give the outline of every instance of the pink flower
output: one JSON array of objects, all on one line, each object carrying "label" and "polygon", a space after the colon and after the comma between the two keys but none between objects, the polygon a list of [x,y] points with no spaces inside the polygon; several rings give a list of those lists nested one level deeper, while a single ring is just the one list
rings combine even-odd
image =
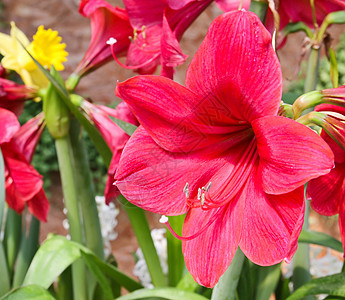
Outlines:
[{"label": "pink flower", "polygon": [[183,229],[182,245],[187,268],[198,283],[212,288],[228,267],[238,246],[251,261],[260,265],[273,265],[284,259],[290,260],[297,248],[297,239],[301,229],[304,214],[303,185],[309,180],[329,172],[333,165],[333,154],[327,144],[315,133],[305,126],[287,118],[277,116],[282,94],[282,77],[279,62],[272,47],[271,36],[254,13],[242,11],[223,14],[214,21],[187,71],[186,88],[167,78],[156,76],[137,76],[117,85],[116,94],[127,102],[141,124],[129,140],[124,150],[115,177],[117,186],[123,195],[132,203],[147,210],[166,215],[178,215],[187,213]]},{"label": "pink flower", "polygon": [[5,79],[0,77],[0,107],[4,108],[13,112],[18,116],[20,115],[24,107],[26,100],[34,98],[37,94],[37,89],[32,87],[27,86],[18,84],[10,80]]},{"label": "pink flower", "polygon": [[30,212],[36,217],[42,221],[47,221],[47,216],[49,208],[49,203],[44,192],[42,177],[30,164],[32,157],[40,135],[43,129],[43,114],[39,115],[29,121],[21,127],[20,126],[14,114],[4,109],[0,108],[0,144],[4,159],[5,167],[5,177],[6,201],[11,209],[15,210],[18,214],[22,212],[26,204]]},{"label": "pink flower", "polygon": [[345,142],[345,108],[333,105],[321,105],[316,108],[317,111],[322,111],[330,114],[326,121],[329,125],[334,127],[331,134],[335,131],[339,134],[335,135],[339,140],[339,143],[342,144],[342,149],[323,129],[321,135],[329,145],[333,151],[335,159],[335,167],[330,173],[310,181],[307,187],[307,194],[311,201],[311,207],[317,212],[322,215],[331,216],[339,213],[339,224],[343,245],[345,242]]},{"label": "pink flower", "polygon": [[82,60],[73,73],[83,76],[107,62],[111,60],[112,54],[109,45],[105,43],[112,37],[116,38],[117,42],[114,48],[117,55],[125,54],[130,43],[129,36],[131,36],[133,31],[132,26],[131,28],[127,14],[125,10],[117,7],[113,7],[105,1],[101,0],[81,0],[80,4],[79,11],[83,16],[91,19],[91,41],[89,47]]},{"label": "pink flower", "polygon": [[116,171],[119,163],[122,152],[130,136],[124,132],[119,126],[114,123],[109,116],[111,116],[134,125],[138,125],[138,122],[133,114],[130,110],[125,102],[120,103],[115,109],[100,105],[95,105],[89,102],[85,101],[82,104],[83,109],[86,111],[102,135],[104,139],[113,153],[113,156],[108,171],[108,177],[104,194],[106,203],[108,204],[116,198],[119,194],[117,187],[113,185],[114,177]]}]

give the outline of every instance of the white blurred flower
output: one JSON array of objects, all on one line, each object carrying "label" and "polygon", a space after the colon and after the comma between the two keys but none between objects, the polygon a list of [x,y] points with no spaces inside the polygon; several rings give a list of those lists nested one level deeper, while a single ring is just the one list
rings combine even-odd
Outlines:
[{"label": "white blurred flower", "polygon": [[[104,196],[96,196],[95,199],[97,206],[98,213],[101,227],[102,237],[103,237],[104,251],[106,258],[111,252],[111,246],[110,241],[117,239],[118,234],[115,230],[116,225],[117,227],[118,222],[116,218],[119,214],[119,210],[113,202],[106,206]],[[69,224],[67,219],[64,219],[62,223],[64,228],[67,230],[69,229]],[[64,207],[63,211],[66,216],[67,214],[67,209]],[[70,235],[67,235],[67,238],[70,239]]]},{"label": "white blurred flower", "polygon": [[[152,229],[151,234],[162,268],[163,272],[165,275],[168,273],[167,254],[167,241],[165,235],[166,231],[165,227],[160,229]],[[138,259],[133,272],[139,279],[143,285],[145,287],[149,288],[153,288],[151,278],[141,248],[136,251],[136,255]]]}]

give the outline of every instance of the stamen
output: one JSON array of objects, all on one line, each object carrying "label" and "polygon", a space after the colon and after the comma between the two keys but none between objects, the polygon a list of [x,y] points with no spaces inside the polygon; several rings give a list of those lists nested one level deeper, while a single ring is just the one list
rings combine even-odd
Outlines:
[{"label": "stamen", "polygon": [[112,37],[110,38],[106,41],[107,46],[108,45],[113,45],[118,42],[117,41],[114,37]]},{"label": "stamen", "polygon": [[205,202],[205,196],[204,192],[201,196],[201,206],[203,206]]},{"label": "stamen", "polygon": [[200,200],[201,196],[201,190],[202,189],[198,188],[198,192],[197,199]]},{"label": "stamen", "polygon": [[[190,236],[181,236],[176,233],[172,228],[168,221],[166,216],[162,216],[160,220],[160,222],[165,224],[172,235],[182,241],[191,240],[197,237],[204,232],[207,228],[213,224],[218,217],[218,209],[206,224],[204,227],[200,228],[202,229]],[[167,220],[166,222],[161,222],[161,220]],[[164,217],[166,218],[163,218]]]},{"label": "stamen", "polygon": [[114,59],[120,66],[124,68],[133,70],[134,69],[141,69],[139,68],[145,67],[151,63],[155,60],[160,56],[160,53],[158,53],[155,55],[150,59],[143,63],[139,65],[133,66],[128,66],[121,63],[116,56],[116,54],[114,48],[114,44],[110,44],[111,49],[112,53],[112,55]]},{"label": "stamen", "polygon": [[142,29],[142,33],[143,39],[146,39],[146,35],[145,28],[146,28],[145,25],[143,25],[141,31]]},{"label": "stamen", "polygon": [[208,192],[210,190],[212,183],[213,182],[209,182],[209,183],[206,188],[206,192]]},{"label": "stamen", "polygon": [[187,182],[184,187],[183,190],[184,193],[187,191],[189,187],[189,183]]}]

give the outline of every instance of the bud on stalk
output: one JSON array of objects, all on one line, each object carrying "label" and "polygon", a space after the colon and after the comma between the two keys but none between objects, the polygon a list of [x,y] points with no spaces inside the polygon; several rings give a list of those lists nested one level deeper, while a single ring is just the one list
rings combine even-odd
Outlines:
[{"label": "bud on stalk", "polygon": [[[70,112],[68,108],[52,83],[49,83],[46,94],[43,99],[43,111],[45,115],[46,124],[49,131],[53,138],[57,139],[65,137],[68,133],[70,124]],[[52,67],[51,71],[51,75],[58,81],[60,85],[64,86],[63,80],[60,74]]]}]

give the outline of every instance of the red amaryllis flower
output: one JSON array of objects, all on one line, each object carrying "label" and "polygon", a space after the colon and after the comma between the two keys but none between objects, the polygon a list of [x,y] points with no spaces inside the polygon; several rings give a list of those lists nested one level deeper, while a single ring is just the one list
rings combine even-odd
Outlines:
[{"label": "red amaryllis flower", "polygon": [[91,41],[89,47],[82,60],[74,72],[76,74],[80,77],[99,67],[103,64],[111,60],[112,56],[111,49],[106,43],[109,38],[112,37],[116,38],[117,42],[114,46],[114,49],[117,55],[125,54],[130,43],[129,36],[132,35],[133,30],[129,22],[128,16],[125,10],[117,7],[113,7],[105,1],[101,0],[82,0],[80,3],[79,11],[83,16],[91,19]]},{"label": "red amaryllis flower", "polygon": [[123,149],[129,139],[129,135],[127,134],[111,120],[110,116],[132,124],[137,126],[139,124],[135,117],[125,102],[121,102],[115,109],[100,105],[95,105],[89,102],[85,101],[82,104],[83,109],[86,111],[102,135],[104,139],[113,153],[113,156],[108,171],[108,177],[104,194],[106,203],[108,204],[116,198],[119,194],[118,188],[113,184],[114,176],[118,166]]},{"label": "red amaryllis flower", "polygon": [[[125,5],[132,25],[134,29],[134,34],[131,45],[129,47],[127,57],[127,65],[131,68],[136,68],[140,74],[148,74],[153,73],[158,65],[162,65],[161,75],[172,78],[173,74],[173,68],[183,63],[186,58],[179,46],[179,41],[185,31],[200,14],[213,0],[190,0],[184,1],[158,0],[147,0],[139,2],[132,0],[124,0]],[[229,10],[238,9],[240,2],[239,0],[218,0],[217,3],[225,10]],[[250,1],[245,1],[244,5],[248,8]]]},{"label": "red amaryllis flower", "polygon": [[10,80],[5,79],[0,77],[0,107],[4,108],[13,112],[18,116],[20,115],[24,107],[26,100],[31,99],[37,94],[37,89],[32,87],[27,86],[18,84]]},{"label": "red amaryllis flower", "polygon": [[141,124],[129,140],[123,152],[115,178],[117,187],[127,199],[136,205],[159,214],[176,215],[187,213],[183,229],[182,243],[186,266],[197,282],[212,288],[229,265],[238,246],[250,260],[261,265],[272,265],[284,259],[290,260],[297,247],[297,239],[303,222],[304,206],[302,185],[312,178],[328,173],[333,166],[333,154],[327,144],[315,133],[305,126],[287,118],[277,116],[282,92],[282,77],[279,63],[271,44],[271,36],[254,13],[242,11],[222,14],[211,25],[187,72],[186,88],[167,78],[156,76],[137,76],[117,85],[116,94],[128,103]]},{"label": "red amaryllis flower", "polygon": [[46,221],[49,208],[49,203],[44,192],[42,177],[30,164],[33,155],[34,149],[37,144],[38,140],[43,128],[43,116],[42,114],[30,120],[26,124],[19,128],[19,124],[14,114],[4,109],[0,108],[0,129],[1,134],[0,139],[0,146],[3,154],[5,165],[5,178],[6,200],[10,208],[14,209],[18,213],[22,212],[26,204],[30,212],[42,221]]},{"label": "red amaryllis flower", "polygon": [[[282,29],[290,22],[297,22],[302,21],[310,27],[314,27],[313,17],[313,13],[312,8],[310,4],[310,0],[280,0],[278,6],[278,12],[280,16],[280,29]],[[335,11],[345,10],[345,2],[342,0],[314,0],[315,10],[316,23],[320,26],[323,21],[328,14]]]},{"label": "red amaryllis flower", "polygon": [[[331,118],[336,118],[335,130],[340,134],[342,134],[343,149],[322,129],[321,135],[329,145],[333,151],[335,159],[335,167],[330,173],[309,181],[307,188],[307,194],[311,201],[311,207],[320,214],[328,216],[334,215],[339,213],[339,224],[343,245],[345,242],[345,150],[344,146],[345,136],[345,108],[332,105],[321,105],[316,108],[317,111],[323,111],[330,114]],[[326,121],[332,126],[332,119],[328,118]]]}]

